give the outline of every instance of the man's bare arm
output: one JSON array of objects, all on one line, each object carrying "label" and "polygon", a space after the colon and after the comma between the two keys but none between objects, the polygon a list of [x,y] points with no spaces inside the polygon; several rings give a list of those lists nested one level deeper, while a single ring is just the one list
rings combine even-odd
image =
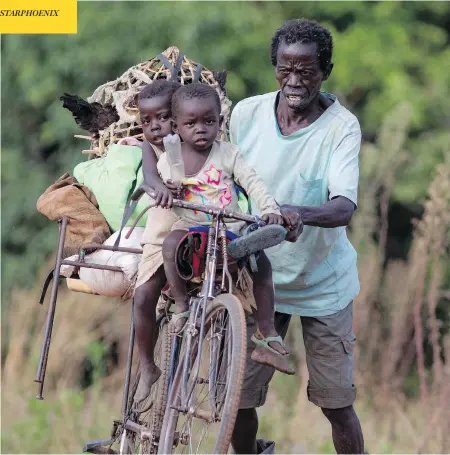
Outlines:
[{"label": "man's bare arm", "polygon": [[343,196],[339,196],[319,207],[299,207],[297,208],[304,225],[315,226],[325,228],[333,228],[341,226],[346,226],[350,223],[355,207],[354,203],[345,197]]},{"label": "man's bare arm", "polygon": [[350,222],[355,208],[355,204],[344,196],[338,196],[319,207],[295,206],[287,205],[282,207],[284,207],[292,209],[298,212],[303,225],[315,226],[325,228],[333,228],[341,226],[347,226]]}]

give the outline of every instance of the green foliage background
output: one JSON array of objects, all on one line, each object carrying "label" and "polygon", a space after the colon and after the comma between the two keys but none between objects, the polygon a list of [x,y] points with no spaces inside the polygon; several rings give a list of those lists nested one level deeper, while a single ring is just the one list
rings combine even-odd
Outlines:
[{"label": "green foliage background", "polygon": [[[390,193],[390,176],[395,176],[390,207],[400,226],[409,226],[411,211],[419,215],[436,168],[450,152],[450,4],[446,2],[217,2],[85,1],[78,3],[78,35],[5,35],[1,36],[2,232],[2,324],[3,334],[2,355],[3,380],[8,393],[2,397],[2,414],[8,416],[1,442],[7,452],[78,452],[83,442],[107,435],[111,420],[118,417],[130,306],[110,307],[99,297],[82,296],[61,290],[47,384],[47,402],[35,402],[32,387],[45,311],[37,306],[39,279],[56,247],[57,226],[36,211],[36,200],[57,178],[83,160],[84,142],[73,138],[73,134],[83,134],[68,111],[62,109],[59,97],[64,91],[87,97],[100,85],[121,75],[130,66],[153,57],[171,45],[177,45],[187,56],[213,70],[228,70],[228,91],[233,104],[246,97],[277,89],[270,60],[270,43],[274,32],[286,19],[304,17],[317,20],[332,31],[335,43],[334,70],[324,89],[336,94],[342,103],[359,117],[365,142],[361,155],[361,203],[352,223],[352,238],[358,251],[362,286],[361,302],[356,313],[359,318],[358,398],[356,405],[363,427],[368,451],[383,453],[397,452],[426,453],[420,441],[426,425],[432,425],[430,452],[443,452],[447,448],[449,412],[436,425],[430,416],[446,404],[435,386],[428,406],[417,400],[419,381],[414,357],[406,361],[407,371],[396,373],[395,353],[406,358],[414,328],[410,320],[414,302],[407,300],[406,278],[420,261],[377,263],[383,255],[377,251],[380,223],[376,199],[381,187],[387,186]],[[307,372],[303,370],[295,377],[275,376],[266,406],[261,409],[260,435],[276,439],[280,451],[302,452],[306,449],[334,453],[329,426],[319,410],[309,404],[299,387],[306,387]],[[102,378],[103,347],[114,341],[119,341],[121,365]],[[383,382],[384,365],[393,358],[392,378],[401,380],[381,404],[377,386]],[[428,320],[424,313],[422,322],[428,384],[434,386],[433,367],[437,361],[430,352]],[[448,292],[443,293],[436,311],[442,340],[449,331]],[[87,357],[95,374],[87,390],[75,388]],[[449,260],[442,251],[442,278],[435,286],[446,290],[450,282]],[[300,329],[293,321],[291,345],[301,351]],[[404,258],[409,244],[403,231],[391,234],[399,239]],[[428,279],[424,295],[433,290]],[[400,166],[394,164],[399,153]]]},{"label": "green foliage background", "polygon": [[3,296],[7,297],[13,287],[25,287],[33,283],[37,272],[54,249],[57,228],[35,210],[36,199],[53,181],[85,158],[80,153],[84,144],[72,136],[80,132],[68,111],[62,110],[59,96],[65,91],[87,97],[99,85],[120,75],[130,66],[154,56],[171,45],[176,45],[190,58],[214,70],[228,69],[228,93],[234,103],[245,97],[276,89],[270,58],[270,44],[273,33],[286,19],[298,17],[314,18],[331,29],[335,39],[334,72],[324,88],[337,94],[343,103],[359,117],[366,141],[375,141],[380,124],[386,112],[402,101],[408,101],[412,113],[407,144],[408,159],[395,186],[394,197],[405,203],[422,203],[435,165],[442,161],[450,143],[450,51],[449,47],[450,5],[445,2],[80,2],[78,6],[78,35],[37,35],[3,36],[1,41],[2,63],[2,208]]}]

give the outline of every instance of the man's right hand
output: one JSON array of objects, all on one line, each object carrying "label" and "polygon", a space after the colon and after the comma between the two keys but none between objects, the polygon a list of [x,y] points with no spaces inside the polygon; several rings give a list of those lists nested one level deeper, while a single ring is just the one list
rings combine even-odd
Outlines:
[{"label": "man's right hand", "polygon": [[285,240],[291,242],[296,242],[303,230],[303,223],[299,212],[295,206],[287,205],[281,205],[280,210],[281,214],[285,222],[285,224],[289,229],[287,234]]}]

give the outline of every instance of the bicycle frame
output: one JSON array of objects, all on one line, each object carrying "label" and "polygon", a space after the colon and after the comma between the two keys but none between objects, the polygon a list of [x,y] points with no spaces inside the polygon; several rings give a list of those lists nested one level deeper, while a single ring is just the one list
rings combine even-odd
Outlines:
[{"label": "bicycle frame", "polygon": [[[197,354],[195,371],[191,385],[188,390],[188,380],[191,360],[188,355],[185,356],[183,367],[183,379],[181,399],[181,408],[186,412],[190,407],[190,403],[193,391],[198,379],[202,351],[205,326],[206,309],[207,303],[213,300],[216,295],[214,288],[218,259],[219,241],[225,242],[222,246],[223,258],[223,266],[221,286],[221,291],[224,291],[225,276],[228,274],[229,284],[231,293],[232,280],[228,270],[228,258],[226,252],[226,240],[225,227],[219,228],[219,224],[222,220],[219,214],[213,218],[213,222],[209,229],[208,237],[207,254],[205,267],[206,275],[201,291],[199,295],[200,299],[194,299],[191,310],[191,314],[186,328],[187,344],[186,352],[188,352],[192,342],[192,337],[197,334],[196,323],[198,319],[198,313],[201,312],[201,319],[199,331],[199,340],[197,348]],[[209,378],[213,380],[209,385],[210,390],[214,387],[214,378]],[[224,233],[225,237],[221,234]]]},{"label": "bicycle frame", "polygon": [[[190,299],[191,310],[183,338],[186,344],[186,353],[191,351],[193,337],[199,334],[195,367],[190,386],[188,384],[192,358],[187,354],[183,360],[183,378],[181,390],[181,402],[179,410],[187,413],[191,407],[192,394],[197,383],[201,361],[205,328],[205,321],[208,303],[214,300],[217,294],[215,287],[218,261],[220,250],[222,258],[222,275],[219,293],[226,292],[232,292],[233,281],[228,268],[228,256],[226,248],[226,227],[221,214],[215,214],[208,232],[208,242],[206,251],[205,276],[199,296]],[[213,336],[218,338],[211,345],[210,359],[211,367],[209,382],[210,396],[216,385],[216,366],[214,361],[217,351],[220,347],[220,336],[218,332]],[[216,415],[216,406],[212,399],[211,408]],[[175,337],[173,344],[173,351],[178,341],[179,337]],[[197,322],[200,315],[201,320],[197,329]],[[176,368],[177,364],[171,363],[171,368]],[[224,286],[228,279],[228,289]],[[214,419],[214,415],[209,417]]]},{"label": "bicycle frame", "polygon": [[[86,250],[99,249],[132,253],[137,254],[142,254],[142,249],[122,247],[118,247],[96,244],[87,244],[80,247],[78,261],[74,261],[63,259],[63,251],[68,221],[67,216],[58,221],[59,227],[59,237],[57,255],[55,263],[55,267],[49,274],[44,284],[39,303],[43,305],[48,286],[53,278],[52,288],[44,333],[44,339],[41,351],[36,377],[34,381],[39,384],[36,398],[43,401],[43,391],[47,364],[51,341],[55,313],[56,307],[60,274],[60,269],[62,265],[70,265],[79,268],[91,268],[95,269],[122,272],[120,267],[97,264],[89,264],[84,262],[84,258]],[[134,343],[134,328],[131,321],[129,348],[130,352]],[[127,370],[125,387],[129,389],[129,371]]]},{"label": "bicycle frame", "polygon": [[[64,217],[58,221],[59,229],[59,234],[58,247],[54,269],[48,274],[43,287],[39,303],[43,306],[48,287],[53,279],[48,312],[47,313],[43,342],[36,376],[34,380],[38,385],[38,392],[35,399],[44,400],[43,392],[47,365],[50,347],[59,286],[60,274],[60,267],[63,265],[70,265],[80,269],[81,267],[120,272],[123,271],[118,267],[99,264],[89,264],[84,262],[84,258],[86,250],[99,249],[140,254],[142,250],[134,248],[119,247],[95,244],[89,244],[83,245],[80,249],[77,262],[63,259],[63,251],[68,221],[68,217]],[[130,327],[128,345],[128,355],[123,388],[122,409],[122,424],[124,428],[137,432],[144,432],[146,428],[128,420],[129,409],[128,408],[128,398],[130,386],[131,373],[135,334],[134,330],[133,311],[131,314]],[[102,440],[92,441],[86,444],[83,450],[84,452],[101,453],[102,447],[110,445],[115,441],[112,436],[111,438]],[[115,425],[119,422],[115,421]]]}]

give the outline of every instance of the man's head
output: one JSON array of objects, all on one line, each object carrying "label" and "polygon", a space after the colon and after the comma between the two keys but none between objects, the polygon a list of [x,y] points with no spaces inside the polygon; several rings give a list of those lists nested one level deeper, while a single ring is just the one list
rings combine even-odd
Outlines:
[{"label": "man's head", "polygon": [[162,147],[163,143],[163,137],[172,133],[171,116],[171,102],[172,96],[181,85],[177,82],[173,82],[162,79],[149,84],[139,93],[138,104],[142,127],[145,138],[152,144],[157,146]]},{"label": "man's head", "polygon": [[276,72],[276,77],[284,97],[289,107],[295,110],[305,110],[317,96],[320,91],[322,82],[329,78],[333,65],[331,61],[332,57],[333,43],[331,33],[326,29],[314,21],[303,19],[288,20],[277,32],[272,39],[271,54],[271,60]]},{"label": "man's head", "polygon": [[215,89],[207,84],[197,83],[193,83],[181,87],[175,93],[172,98],[172,114],[174,122],[174,129],[189,146],[198,151],[207,151],[215,140],[219,131],[222,120],[221,114],[221,104],[219,96]]}]

